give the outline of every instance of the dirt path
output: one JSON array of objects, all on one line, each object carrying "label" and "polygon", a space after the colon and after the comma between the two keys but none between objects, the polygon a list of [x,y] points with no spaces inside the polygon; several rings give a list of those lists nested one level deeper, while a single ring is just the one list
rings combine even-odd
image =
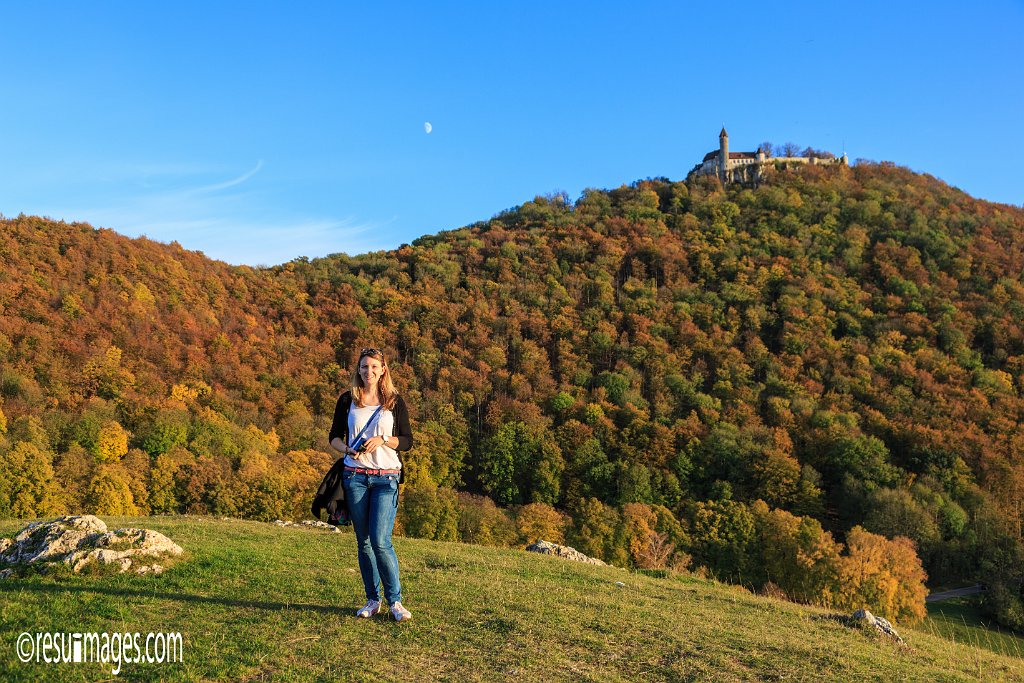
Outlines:
[{"label": "dirt path", "polygon": [[945,591],[931,594],[926,597],[926,602],[936,602],[954,598],[973,595],[984,592],[984,588],[979,584],[972,586]]}]

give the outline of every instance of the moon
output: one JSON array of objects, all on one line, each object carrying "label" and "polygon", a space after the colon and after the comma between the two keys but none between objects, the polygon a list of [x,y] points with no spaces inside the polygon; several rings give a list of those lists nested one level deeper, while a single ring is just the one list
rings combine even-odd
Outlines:
[{"label": "moon", "polygon": [[426,134],[430,134],[431,133],[433,128],[431,123],[428,121],[423,124],[423,127]]}]

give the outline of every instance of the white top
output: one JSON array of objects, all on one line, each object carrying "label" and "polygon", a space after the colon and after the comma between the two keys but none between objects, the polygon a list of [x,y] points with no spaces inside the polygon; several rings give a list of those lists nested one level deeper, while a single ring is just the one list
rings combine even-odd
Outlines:
[{"label": "white top", "polygon": [[[382,446],[370,452],[364,452],[357,461],[352,455],[345,455],[345,466],[354,467],[376,469],[401,469],[401,464],[396,451],[386,446]],[[350,407],[348,418],[348,445],[351,447],[357,436],[376,410],[378,406],[357,407],[354,402]],[[394,415],[392,411],[383,408],[363,435],[364,441],[373,436],[393,436],[394,428]]]}]

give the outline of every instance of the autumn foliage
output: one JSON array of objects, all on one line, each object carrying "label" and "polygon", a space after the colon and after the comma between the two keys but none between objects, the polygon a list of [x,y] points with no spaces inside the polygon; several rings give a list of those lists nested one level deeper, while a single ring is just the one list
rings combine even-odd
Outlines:
[{"label": "autumn foliage", "polygon": [[70,510],[126,514],[180,512],[269,518],[305,515],[313,488],[335,457],[324,442],[331,411],[360,347],[383,347],[413,412],[418,445],[410,454],[399,524],[405,533],[432,538],[512,545],[546,534],[613,563],[654,570],[686,566],[804,601],[850,606],[862,601],[880,614],[919,617],[926,573],[936,583],[997,578],[1003,619],[1024,613],[1013,571],[1024,521],[1024,283],[1024,210],[974,199],[936,179],[887,164],[861,163],[853,167],[785,170],[760,187],[723,186],[709,177],[688,183],[651,179],[609,191],[587,190],[575,203],[563,195],[541,197],[466,228],[421,238],[394,251],[297,260],[274,268],[233,267],[181,248],[31,216],[0,220],[0,514],[28,517]]}]

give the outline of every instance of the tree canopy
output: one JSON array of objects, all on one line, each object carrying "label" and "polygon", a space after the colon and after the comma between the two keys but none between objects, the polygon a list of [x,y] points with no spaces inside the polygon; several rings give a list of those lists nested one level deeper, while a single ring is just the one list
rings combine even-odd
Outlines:
[{"label": "tree canopy", "polygon": [[[361,347],[383,347],[413,414],[420,445],[409,457],[409,492],[417,495],[404,528],[439,538],[514,539],[545,527],[605,558],[633,565],[694,562],[725,577],[776,585],[802,599],[829,589],[825,566],[852,572],[835,543],[890,564],[918,559],[936,582],[1009,574],[983,559],[991,553],[1019,552],[1024,498],[1024,281],[1024,210],[974,199],[936,179],[889,164],[859,163],[852,167],[810,167],[780,171],[757,189],[700,178],[685,183],[653,178],[608,191],[588,190],[574,203],[563,195],[538,198],[465,228],[423,237],[392,251],[297,260],[274,268],[232,267],[183,248],[29,216],[0,220],[0,466],[26,472],[0,488],[0,514],[26,515],[58,510],[173,511],[270,517],[303,514],[311,487],[334,458],[325,440],[332,409]],[[889,579],[858,569],[872,592],[924,576],[905,565]],[[759,576],[753,569],[791,561],[805,564],[808,575]],[[766,557],[764,539],[789,535]]]}]

